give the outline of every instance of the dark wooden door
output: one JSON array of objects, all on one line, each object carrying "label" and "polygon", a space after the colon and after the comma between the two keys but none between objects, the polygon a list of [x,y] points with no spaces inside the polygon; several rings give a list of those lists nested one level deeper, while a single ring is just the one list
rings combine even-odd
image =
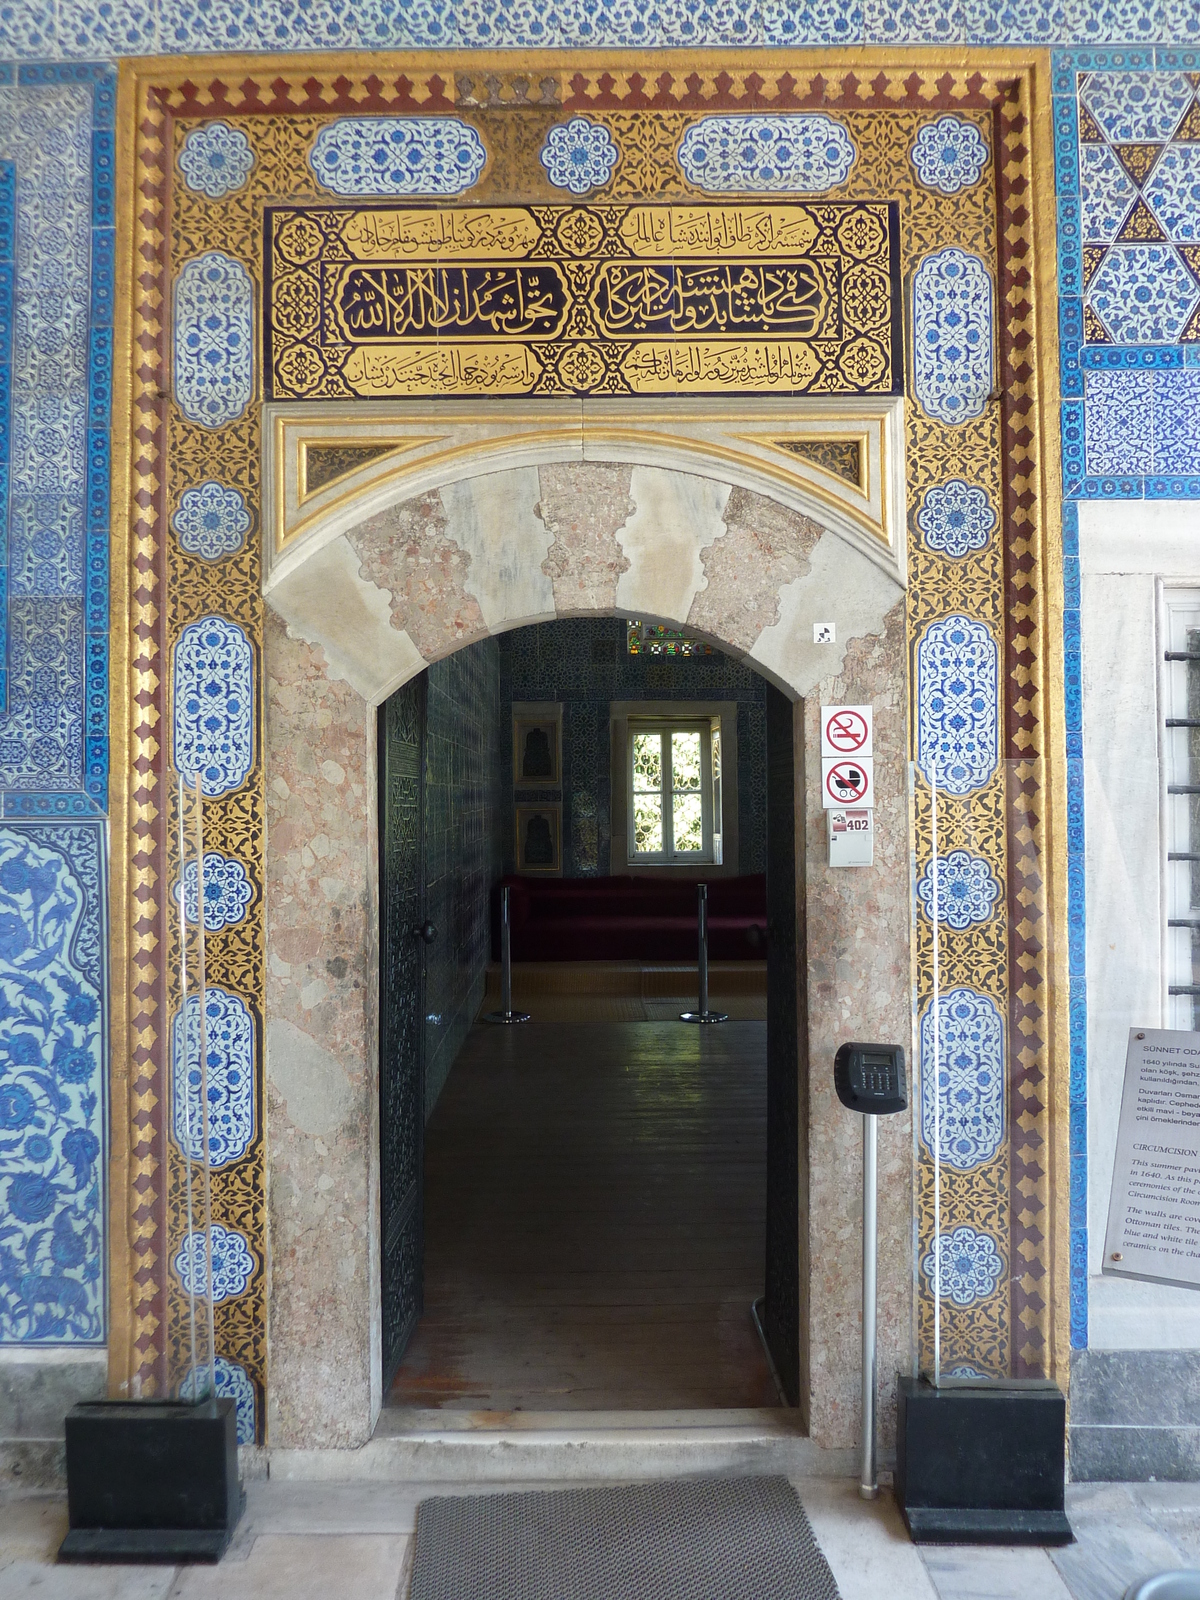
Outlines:
[{"label": "dark wooden door", "polygon": [[768,930],[767,1084],[767,1195],[765,1288],[762,1325],[779,1378],[791,1404],[800,1405],[801,1368],[800,1327],[801,1299],[799,1202],[800,1188],[800,975],[797,921],[796,792],[792,702],[773,686],[767,686],[767,894]]},{"label": "dark wooden door", "polygon": [[389,698],[379,711],[380,895],[380,1155],[383,1384],[386,1391],[423,1309],[423,1212],[425,944],[419,933],[425,922],[423,827],[426,701],[426,675],[422,673]]}]

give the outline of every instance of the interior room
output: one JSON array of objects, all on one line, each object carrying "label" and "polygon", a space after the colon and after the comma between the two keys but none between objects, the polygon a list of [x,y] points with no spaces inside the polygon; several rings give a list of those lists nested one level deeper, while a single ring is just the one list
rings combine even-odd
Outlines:
[{"label": "interior room", "polygon": [[[384,1373],[388,1405],[465,1412],[754,1408],[787,1403],[759,1326],[766,1265],[767,1133],[767,695],[767,681],[702,638],[644,620],[610,616],[567,619],[515,629],[443,657],[380,709],[382,882],[386,947],[389,897],[408,879],[403,950],[424,968],[419,1038],[394,1022],[386,974],[413,971],[384,959],[381,1156],[385,1198],[391,1150],[410,1149],[417,1097],[395,1090],[401,1059],[420,1053],[421,1166],[400,1273],[416,1278],[395,1301],[384,1284]],[[422,728],[420,838],[388,800],[398,741]],[[705,884],[710,1024],[680,1021],[698,1010],[698,895]],[[501,919],[507,899],[511,1008],[504,1011]]]}]

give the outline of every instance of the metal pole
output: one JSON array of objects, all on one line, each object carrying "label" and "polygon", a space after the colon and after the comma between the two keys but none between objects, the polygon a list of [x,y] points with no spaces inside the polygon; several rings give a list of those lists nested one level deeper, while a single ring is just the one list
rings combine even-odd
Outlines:
[{"label": "metal pole", "polygon": [[485,1014],[486,1022],[509,1024],[530,1021],[530,1014],[514,1011],[512,1005],[511,934],[509,910],[509,887],[503,886],[500,892],[502,1009]]},{"label": "metal pole", "polygon": [[502,1009],[505,1014],[511,1014],[512,1010],[511,939],[511,932],[509,910],[509,890],[507,886],[501,889],[501,954],[502,976]]},{"label": "metal pole", "polygon": [[698,958],[699,980],[699,1010],[702,1015],[707,1015],[709,1011],[707,912],[707,885],[701,882],[698,886]]},{"label": "metal pole", "polygon": [[860,1496],[868,1501],[878,1497],[875,1433],[877,1298],[877,1121],[874,1115],[863,1115],[863,1234],[862,1257],[862,1418]]},{"label": "metal pole", "polygon": [[709,1003],[708,944],[707,921],[707,885],[701,882],[698,886],[698,961],[699,983],[699,1010],[680,1013],[680,1020],[691,1023],[718,1023],[727,1020],[727,1014],[710,1010]]}]

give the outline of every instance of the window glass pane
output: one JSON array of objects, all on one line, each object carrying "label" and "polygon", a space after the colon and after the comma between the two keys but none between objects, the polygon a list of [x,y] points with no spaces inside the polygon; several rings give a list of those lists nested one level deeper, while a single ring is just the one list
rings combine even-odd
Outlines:
[{"label": "window glass pane", "polygon": [[697,732],[672,732],[672,785],[675,790],[699,790],[701,786],[701,734]]},{"label": "window glass pane", "polygon": [[721,778],[721,734],[719,721],[714,721],[711,734],[711,756],[714,784],[719,785]]},{"label": "window glass pane", "polygon": [[663,816],[661,796],[646,794],[636,794],[633,803],[635,853],[660,853],[663,848]]},{"label": "window glass pane", "polygon": [[633,736],[633,786],[635,790],[662,790],[662,744],[661,735],[638,733]]},{"label": "window glass pane", "polygon": [[702,804],[699,793],[678,794],[674,795],[673,810],[674,847],[676,853],[700,853],[703,848]]}]

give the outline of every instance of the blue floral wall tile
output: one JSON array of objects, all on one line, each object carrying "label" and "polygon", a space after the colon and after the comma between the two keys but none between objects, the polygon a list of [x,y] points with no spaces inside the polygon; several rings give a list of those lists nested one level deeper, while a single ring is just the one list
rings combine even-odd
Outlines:
[{"label": "blue floral wall tile", "polygon": [[[235,1401],[237,1424],[237,1438],[239,1445],[255,1443],[257,1398],[253,1382],[241,1365],[218,1355],[214,1359],[216,1393],[218,1397],[228,1397]],[[180,1399],[203,1399],[209,1394],[209,1369],[205,1366],[191,1370],[180,1383]]]},{"label": "blue floral wall tile", "polygon": [[606,125],[576,116],[566,123],[551,127],[539,152],[539,161],[552,185],[579,197],[607,184],[619,159],[619,151]]},{"label": "blue floral wall tile", "polygon": [[922,184],[943,194],[952,195],[972,186],[978,181],[989,157],[987,147],[976,125],[957,117],[946,115],[922,127],[911,149],[910,158]]},{"label": "blue floral wall tile", "polygon": [[1168,147],[1156,163],[1143,189],[1144,198],[1168,237],[1176,242],[1193,243],[1200,241],[1200,144],[1180,143]]},{"label": "blue floral wall tile", "polygon": [[244,187],[254,163],[254,155],[245,133],[220,121],[213,121],[191,130],[186,137],[178,158],[178,165],[187,186],[213,200],[218,200]]},{"label": "blue floral wall tile", "polygon": [[181,773],[200,776],[203,795],[214,798],[242,786],[254,763],[254,701],[252,645],[240,626],[214,615],[185,626],[176,645],[173,672],[173,763]]},{"label": "blue floral wall tile", "polygon": [[928,625],[917,643],[917,761],[925,777],[943,791],[957,795],[965,794],[987,782],[999,764],[998,683],[998,649],[993,635],[983,623],[962,615],[954,615]]},{"label": "blue floral wall tile", "polygon": [[151,0],[85,0],[60,6],[58,34],[59,50],[62,56],[89,61],[102,60],[119,55],[152,54],[158,45],[155,7]]},{"label": "blue floral wall tile", "polygon": [[188,419],[215,429],[241,416],[253,394],[253,286],[243,264],[217,250],[185,263],[174,289],[174,378],[177,404]]},{"label": "blue floral wall tile", "polygon": [[867,41],[883,43],[938,43],[965,41],[967,21],[965,7],[957,0],[883,0],[864,0],[864,26]]},{"label": "blue floral wall tile", "polygon": [[[244,1293],[257,1268],[257,1260],[244,1235],[236,1229],[228,1229],[214,1222],[209,1229],[212,1269],[212,1297],[215,1304]],[[198,1230],[186,1235],[171,1264],[185,1290],[191,1295],[204,1296],[208,1293],[209,1266],[204,1233]]]},{"label": "blue floral wall tile", "polygon": [[[216,933],[241,922],[254,896],[254,889],[241,862],[218,851],[205,851],[203,861],[204,926],[207,933]],[[198,915],[197,898],[199,874],[195,860],[185,863],[182,884],[177,881],[172,892],[177,905],[182,894],[185,901],[187,922],[195,923]]]},{"label": "blue floral wall tile", "polygon": [[863,42],[865,30],[863,6],[854,0],[790,0],[763,0],[760,9],[763,44],[767,46],[845,44],[854,44]]},{"label": "blue floral wall tile", "polygon": [[0,9],[0,58],[46,56],[55,55],[57,43],[56,8],[52,0],[8,0]]},{"label": "blue floral wall tile", "polygon": [[926,490],[916,516],[916,523],[928,548],[951,557],[962,557],[985,547],[997,524],[997,515],[986,490],[956,478]]},{"label": "blue floral wall tile", "polygon": [[1082,236],[1086,242],[1110,243],[1117,235],[1137,196],[1138,190],[1108,145],[1084,144],[1079,151]]},{"label": "blue floral wall tile", "polygon": [[929,921],[934,921],[936,892],[936,921],[959,932],[977,923],[986,921],[991,917],[1000,893],[1000,885],[987,861],[962,849],[948,851],[935,862],[931,862],[917,884],[917,901]]},{"label": "blue floral wall tile", "polygon": [[1085,81],[1078,98],[1111,143],[1159,143],[1170,138],[1192,100],[1195,91],[1184,73],[1119,72],[1092,72]]},{"label": "blue floral wall tile", "polygon": [[[215,983],[206,988],[203,1011],[205,1038],[205,1096],[202,1092],[200,1044],[200,997],[194,994],[172,1021],[172,1127],[176,1145],[194,1161],[203,1161],[206,1130],[210,1167],[216,1170],[242,1157],[254,1138],[254,1023],[245,1002]],[[207,1130],[202,1116],[207,1105]]]},{"label": "blue floral wall tile", "polygon": [[1172,245],[1156,243],[1112,245],[1086,291],[1085,302],[1094,311],[1113,340],[1121,345],[1177,343],[1200,297],[1200,288]]},{"label": "blue floral wall tile", "polygon": [[1154,375],[1153,428],[1153,471],[1158,474],[1200,475],[1200,369],[1158,373]]},{"label": "blue floral wall tile", "polygon": [[1004,1266],[996,1239],[988,1232],[963,1225],[940,1235],[921,1261],[921,1270],[932,1292],[935,1284],[939,1285],[941,1298],[964,1308],[994,1293],[1004,1272]]},{"label": "blue floral wall tile", "polygon": [[105,843],[102,823],[74,823],[0,827],[0,1340],[25,1344],[100,1344],[104,1341],[106,1312],[104,1223],[106,1205],[104,1179],[107,927],[103,872]]},{"label": "blue floral wall tile", "polygon": [[486,162],[486,151],[477,130],[455,117],[342,118],[319,129],[307,161],[320,184],[338,194],[355,196],[460,195],[475,184]]},{"label": "blue floral wall tile", "polygon": [[182,549],[209,561],[215,561],[238,551],[243,545],[252,520],[241,492],[211,479],[199,485],[184,490],[171,521]]},{"label": "blue floral wall tile", "polygon": [[920,1029],[921,1071],[920,1137],[927,1150],[958,1171],[966,1171],[990,1159],[998,1152],[1004,1136],[1004,1024],[996,1001],[967,987],[956,987],[942,994],[937,1005],[938,1041],[934,1049],[934,1006],[930,1004],[922,1017]]},{"label": "blue floral wall tile", "polygon": [[981,259],[952,245],[924,257],[913,276],[913,386],[918,401],[929,416],[946,423],[962,423],[983,414],[993,383],[992,324],[992,282]]},{"label": "blue floral wall tile", "polygon": [[686,130],[676,157],[687,181],[709,192],[784,192],[807,194],[827,192],[845,181],[858,154],[844,126],[825,114],[705,116]]},{"label": "blue floral wall tile", "polygon": [[1102,476],[1142,473],[1153,460],[1153,429],[1152,406],[1154,379],[1150,372],[1087,372],[1085,388],[1086,468],[1089,473]]}]

